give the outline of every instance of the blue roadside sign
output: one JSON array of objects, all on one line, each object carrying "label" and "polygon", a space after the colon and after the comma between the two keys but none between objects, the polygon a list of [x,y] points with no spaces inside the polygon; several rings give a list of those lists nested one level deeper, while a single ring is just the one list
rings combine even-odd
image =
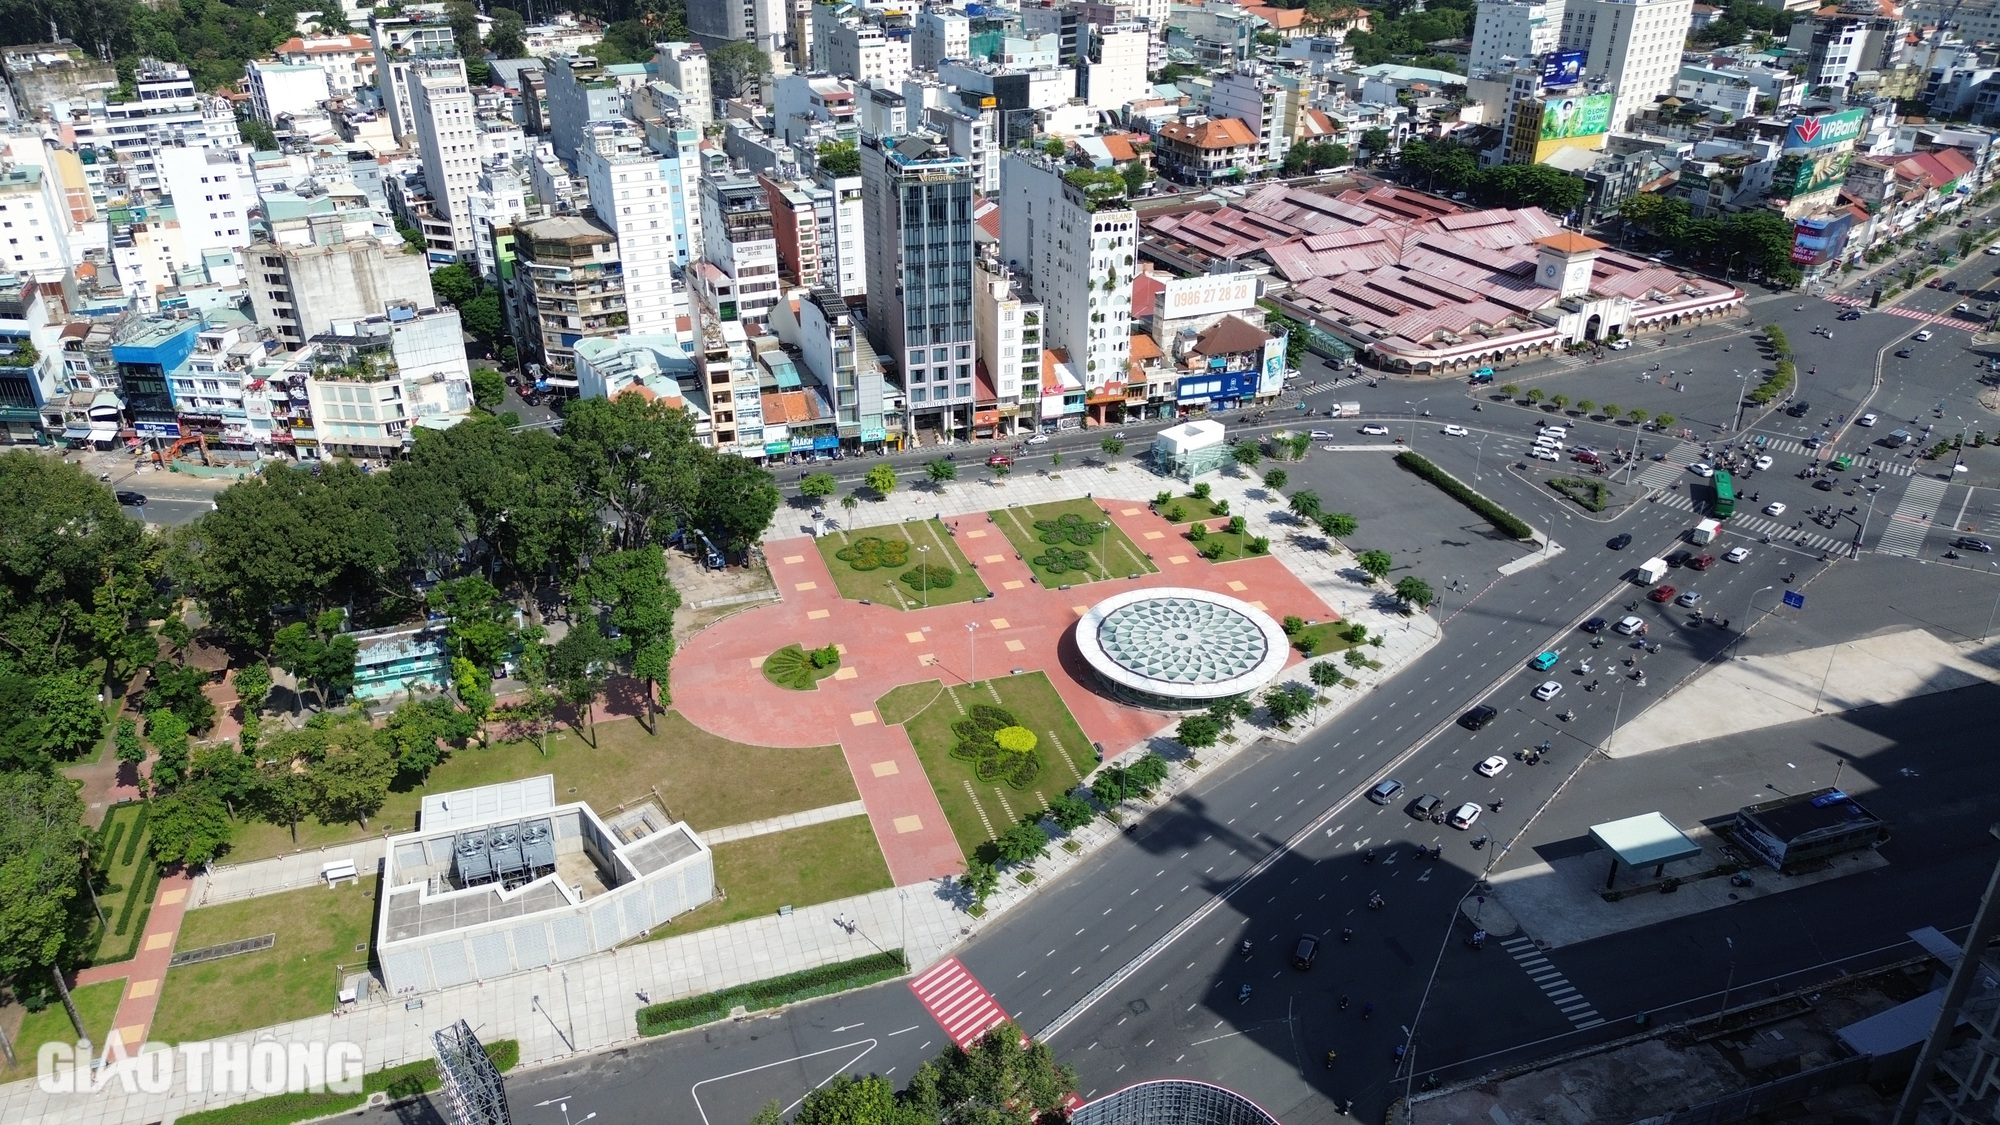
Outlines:
[{"label": "blue roadside sign", "polygon": [[1805,604],[1805,597],[1802,592],[1788,590],[1784,593],[1783,598],[1784,605],[1793,609],[1803,609]]}]

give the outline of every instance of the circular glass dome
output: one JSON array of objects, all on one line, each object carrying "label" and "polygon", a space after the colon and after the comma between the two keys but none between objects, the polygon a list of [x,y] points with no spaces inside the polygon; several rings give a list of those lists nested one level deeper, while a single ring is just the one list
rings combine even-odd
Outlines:
[{"label": "circular glass dome", "polygon": [[1238,599],[1190,588],[1166,588],[1124,592],[1095,605],[1080,620],[1076,637],[1082,657],[1114,692],[1148,705],[1182,708],[1203,706],[1216,699],[1252,691],[1273,680],[1288,658],[1288,644],[1281,628],[1268,614]]}]

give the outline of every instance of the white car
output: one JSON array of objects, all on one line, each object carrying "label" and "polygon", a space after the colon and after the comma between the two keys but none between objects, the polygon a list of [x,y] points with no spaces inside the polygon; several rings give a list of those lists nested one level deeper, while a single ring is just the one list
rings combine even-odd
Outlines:
[{"label": "white car", "polygon": [[1553,437],[1538,437],[1533,444],[1535,448],[1545,448],[1560,451],[1565,448],[1565,443]]},{"label": "white car", "polygon": [[1534,458],[1550,461],[1561,461],[1561,455],[1554,449],[1547,446],[1538,446],[1531,450],[1531,454]]},{"label": "white car", "polygon": [[1738,546],[1733,548],[1724,555],[1725,559],[1732,563],[1743,563],[1751,554],[1747,547]]},{"label": "white car", "polygon": [[1632,345],[1631,341],[1626,339],[1620,339],[1611,342],[1608,346],[1613,350],[1624,350],[1630,348]]},{"label": "white car", "polygon": [[1364,435],[1383,436],[1387,435],[1389,431],[1387,427],[1379,424],[1365,424],[1359,428],[1359,432]]},{"label": "white car", "polygon": [[1031,445],[1046,444],[1050,439],[1048,435],[1039,433],[1030,437],[1026,440],[1026,444]]},{"label": "white car", "polygon": [[1772,468],[1774,463],[1773,458],[1769,455],[1761,455],[1753,463],[1753,467],[1760,472]]},{"label": "white car", "polygon": [[1956,307],[1954,311],[1962,313],[1971,311],[1969,303],[1960,302]]},{"label": "white car", "polygon": [[1450,824],[1454,827],[1462,830],[1470,828],[1478,819],[1482,810],[1482,806],[1475,802],[1466,802],[1453,811],[1448,818]]},{"label": "white car", "polygon": [[1310,432],[1309,439],[1317,441],[1326,440],[1332,440],[1334,435],[1329,431],[1316,429]]},{"label": "white car", "polygon": [[1625,616],[1613,626],[1615,632],[1625,636],[1632,636],[1645,630],[1645,622],[1636,616]]},{"label": "white car", "polygon": [[1443,433],[1448,436],[1469,436],[1469,431],[1466,427],[1454,424],[1447,424],[1443,429]]},{"label": "white car", "polygon": [[1696,462],[1689,465],[1689,469],[1698,475],[1705,478],[1712,477],[1715,471],[1713,466],[1705,462]]},{"label": "white car", "polygon": [[1547,701],[1552,699],[1562,691],[1562,685],[1559,681],[1549,680],[1539,685],[1533,692],[1535,698],[1542,701]]},{"label": "white car", "polygon": [[1778,516],[1783,514],[1787,509],[1787,505],[1779,501],[1775,501],[1765,506],[1764,513],[1770,516]]},{"label": "white car", "polygon": [[1927,341],[1932,338],[1932,333],[1928,328],[1915,333],[1912,339],[1918,341]]},{"label": "white car", "polygon": [[1476,771],[1483,776],[1491,778],[1502,772],[1507,766],[1507,759],[1501,756],[1495,755],[1485,759],[1476,766]]},{"label": "white car", "polygon": [[1856,420],[1856,424],[1865,427],[1873,427],[1878,422],[1879,418],[1877,414],[1872,412],[1866,413]]},{"label": "white car", "polygon": [[1538,436],[1560,439],[1567,436],[1567,427],[1559,425],[1541,427],[1538,431]]}]

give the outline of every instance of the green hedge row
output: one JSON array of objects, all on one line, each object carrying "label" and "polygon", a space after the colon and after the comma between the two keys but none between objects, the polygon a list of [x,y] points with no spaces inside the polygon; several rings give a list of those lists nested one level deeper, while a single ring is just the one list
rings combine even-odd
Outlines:
[{"label": "green hedge row", "polygon": [[637,1014],[638,1031],[643,1035],[659,1035],[709,1023],[726,1017],[737,1005],[755,1011],[863,987],[899,976],[909,969],[903,951],[899,949],[759,981],[715,992],[642,1007]]},{"label": "green hedge row", "polygon": [[[426,1060],[383,1069],[363,1076],[364,1093],[282,1094],[176,1117],[177,1125],[287,1125],[342,1113],[362,1106],[373,1093],[385,1093],[392,1102],[435,1091],[439,1086],[435,1062]],[[484,1044],[486,1053],[501,1073],[512,1069],[519,1061],[519,1043],[511,1039]]]},{"label": "green hedge row", "polygon": [[140,842],[144,836],[148,825],[150,813],[150,804],[141,804],[137,819],[127,840],[125,849],[120,863],[128,866],[134,862]]},{"label": "green hedge row", "polygon": [[1529,525],[1443,469],[1412,451],[1407,450],[1395,456],[1396,463],[1400,466],[1439,488],[1505,533],[1519,540],[1530,539],[1534,533]]},{"label": "green hedge row", "polygon": [[[158,864],[147,863],[134,873],[134,881],[129,888],[118,914],[114,934],[125,935],[130,930],[135,911],[143,907],[149,909],[151,900],[160,880]],[[143,920],[139,928],[143,930]]]}]

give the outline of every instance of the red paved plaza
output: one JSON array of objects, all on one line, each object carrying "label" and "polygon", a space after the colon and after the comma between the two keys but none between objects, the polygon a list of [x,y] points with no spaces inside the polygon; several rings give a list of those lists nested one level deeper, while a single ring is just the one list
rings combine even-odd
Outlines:
[{"label": "red paved plaza", "polygon": [[[694,723],[718,735],[751,744],[799,747],[840,743],[894,880],[899,886],[960,873],[964,858],[903,728],[885,725],[872,704],[895,686],[933,679],[962,683],[971,678],[973,645],[982,679],[1023,669],[1046,672],[1088,737],[1115,755],[1174,721],[1168,716],[1118,704],[1092,690],[1067,632],[1086,608],[1110,594],[1138,587],[1191,586],[1244,599],[1280,619],[1289,614],[1324,621],[1338,616],[1276,559],[1267,556],[1215,564],[1200,558],[1178,528],[1150,512],[1145,502],[1097,498],[1096,503],[1160,567],[1159,573],[1052,590],[1038,585],[1003,533],[981,512],[944,520],[994,596],[987,601],[908,611],[842,599],[813,540],[806,538],[771,541],[764,545],[782,602],[725,619],[687,641],[675,658],[674,706]],[[836,642],[844,649],[841,671],[811,692],[790,691],[770,683],[760,672],[763,657],[792,642],[810,648]]]}]

